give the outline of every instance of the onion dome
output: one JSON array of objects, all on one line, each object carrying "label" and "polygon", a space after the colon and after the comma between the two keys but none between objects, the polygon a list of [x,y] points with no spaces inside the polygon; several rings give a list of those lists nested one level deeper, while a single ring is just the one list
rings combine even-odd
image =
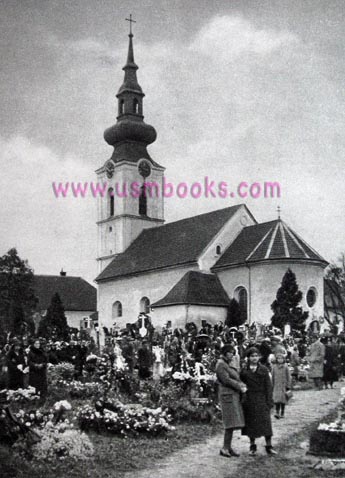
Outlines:
[{"label": "onion dome", "polygon": [[104,138],[107,143],[115,148],[112,156],[113,162],[118,162],[124,160],[135,162],[144,157],[151,159],[147,151],[147,146],[155,141],[157,136],[156,130],[152,126],[145,123],[143,113],[143,100],[144,94],[141,87],[138,83],[136,72],[138,68],[134,60],[133,43],[133,34],[130,32],[127,60],[126,64],[123,68],[124,72],[124,80],[117,94],[118,102],[118,110],[117,123],[104,131]]}]

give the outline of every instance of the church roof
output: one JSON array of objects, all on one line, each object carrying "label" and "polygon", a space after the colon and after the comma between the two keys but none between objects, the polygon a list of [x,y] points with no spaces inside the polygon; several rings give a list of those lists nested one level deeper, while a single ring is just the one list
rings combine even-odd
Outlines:
[{"label": "church roof", "polygon": [[113,260],[96,279],[96,281],[105,281],[114,278],[157,270],[180,265],[195,263],[202,252],[218,232],[242,205],[234,206],[199,215],[152,228],[143,230],[141,233],[125,251],[117,256]]},{"label": "church roof", "polygon": [[166,306],[187,304],[192,305],[223,306],[228,306],[230,302],[229,298],[220,281],[216,275],[203,273],[198,271],[188,271],[168,293],[164,298],[151,305],[151,307],[156,308]]},{"label": "church roof", "polygon": [[282,221],[280,219],[272,221],[245,227],[220,258],[212,269],[215,270],[229,266],[251,263],[267,260],[279,260],[283,259],[290,260],[298,260],[320,262],[327,264],[327,261],[324,259]]},{"label": "church roof", "polygon": [[66,276],[56,275],[58,276],[48,275],[34,275],[33,282],[33,288],[36,296],[38,297],[39,301],[37,306],[39,310],[45,310],[49,307],[52,298],[55,293],[58,293],[62,301],[64,307],[66,311],[97,311],[97,292],[96,288],[80,277]]}]

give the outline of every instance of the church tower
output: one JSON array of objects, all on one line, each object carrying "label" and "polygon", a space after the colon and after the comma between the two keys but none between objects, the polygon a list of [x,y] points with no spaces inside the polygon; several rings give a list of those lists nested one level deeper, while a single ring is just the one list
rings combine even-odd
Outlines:
[{"label": "church tower", "polygon": [[99,272],[103,270],[117,254],[122,253],[141,232],[144,228],[148,228],[160,225],[164,222],[164,208],[162,191],[164,168],[151,159],[146,147],[155,141],[157,135],[154,128],[144,122],[143,109],[143,102],[144,94],[137,80],[137,73],[138,67],[134,61],[133,38],[132,30],[130,29],[127,61],[124,67],[124,81],[116,96],[118,100],[117,106],[118,112],[116,124],[105,130],[104,135],[105,141],[114,148],[111,158],[100,168],[96,171],[98,184],[108,184],[103,197],[97,197],[98,254]]}]

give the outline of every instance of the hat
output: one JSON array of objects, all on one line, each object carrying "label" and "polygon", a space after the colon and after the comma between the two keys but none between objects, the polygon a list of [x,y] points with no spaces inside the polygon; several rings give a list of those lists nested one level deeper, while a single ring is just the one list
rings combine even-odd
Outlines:
[{"label": "hat", "polygon": [[250,347],[250,348],[246,350],[246,357],[250,357],[251,355],[256,354],[260,355],[260,352],[258,348],[256,347]]},{"label": "hat", "polygon": [[271,341],[281,342],[282,339],[280,338],[282,337],[276,336],[272,336]]}]

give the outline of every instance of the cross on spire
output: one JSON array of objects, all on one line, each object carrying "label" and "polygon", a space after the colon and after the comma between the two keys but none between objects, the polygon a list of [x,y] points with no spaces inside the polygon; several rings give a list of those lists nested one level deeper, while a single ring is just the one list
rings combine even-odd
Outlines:
[{"label": "cross on spire", "polygon": [[281,216],[280,217],[281,209],[279,205],[278,204],[277,210],[278,216],[278,220],[280,220]]},{"label": "cross on spire", "polygon": [[132,13],[131,15],[130,13],[129,18],[124,19],[129,22],[130,22],[130,35],[132,35],[132,23],[136,23],[136,21],[132,19]]}]

